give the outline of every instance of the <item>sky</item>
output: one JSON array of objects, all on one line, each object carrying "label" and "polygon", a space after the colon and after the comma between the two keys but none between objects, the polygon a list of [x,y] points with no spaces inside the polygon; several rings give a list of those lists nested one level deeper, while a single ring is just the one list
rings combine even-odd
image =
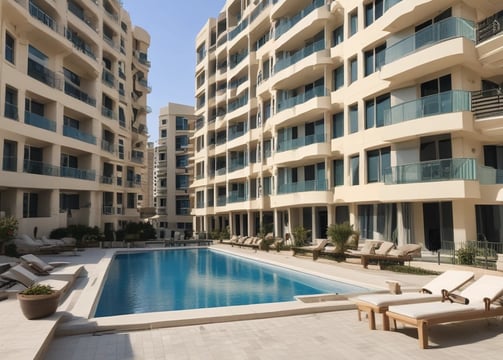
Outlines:
[{"label": "sky", "polygon": [[225,4],[225,0],[123,0],[123,8],[129,12],[133,25],[143,28],[150,34],[151,40],[148,55],[151,65],[148,77],[149,84],[152,88],[152,92],[147,96],[147,104],[152,108],[152,112],[147,115],[147,124],[149,132],[149,141],[154,142],[158,140],[158,124],[159,110],[170,102],[190,105],[194,105],[194,75],[196,54],[195,49],[195,37],[210,18],[216,18]]}]

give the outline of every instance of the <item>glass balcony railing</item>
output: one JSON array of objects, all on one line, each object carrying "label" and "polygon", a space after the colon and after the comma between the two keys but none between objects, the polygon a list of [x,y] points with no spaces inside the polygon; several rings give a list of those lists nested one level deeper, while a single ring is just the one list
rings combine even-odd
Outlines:
[{"label": "glass balcony railing", "polygon": [[327,191],[327,182],[324,178],[320,180],[314,180],[299,182],[282,184],[278,184],[278,194],[287,194],[299,192],[318,191]]},{"label": "glass balcony railing", "polygon": [[31,0],[29,3],[29,11],[30,15],[41,22],[45,25],[52,29],[52,30],[57,32],[58,30],[56,21],[39,7],[34,3]]},{"label": "glass balcony railing", "polygon": [[478,169],[478,173],[480,184],[487,185],[499,184],[503,184],[503,169],[496,169],[492,167],[484,166],[479,166]]},{"label": "glass balcony railing", "polygon": [[102,74],[102,81],[107,85],[110,87],[114,87],[115,85],[115,77],[112,72],[106,69],[103,69]]},{"label": "glass balcony railing", "polygon": [[231,126],[229,127],[228,136],[228,141],[230,141],[237,138],[242,136],[247,133],[247,124],[245,123],[241,125],[243,126],[235,126],[237,125]]},{"label": "glass balcony railing", "polygon": [[240,161],[238,162],[231,162],[229,165],[229,173],[231,173],[231,172],[243,169],[247,166],[247,163],[243,162],[244,161]]},{"label": "glass balcony railing", "polygon": [[293,54],[277,61],[275,65],[274,70],[276,73],[298,62],[312,54],[319,51],[325,49],[325,39],[320,39],[314,43],[307,46],[299,50]]},{"label": "glass balcony railing", "polygon": [[428,96],[415,100],[402,103],[392,107],[384,111],[384,124],[387,125],[395,124],[410,120],[436,115],[464,111],[471,111],[471,93],[467,91],[457,90],[452,90]]},{"label": "glass balcony railing", "polygon": [[385,49],[385,64],[389,64],[410,54],[413,53],[422,48],[433,45],[446,40],[458,37],[464,37],[472,41],[475,41],[475,26],[473,22],[465,19],[452,17],[437,22],[396,43]]},{"label": "glass balcony railing", "polygon": [[115,147],[113,143],[109,142],[106,140],[102,140],[101,143],[101,149],[110,153],[115,153]]},{"label": "glass balcony railing", "polygon": [[215,170],[215,174],[218,176],[227,174],[226,173],[226,169],[224,166],[223,168],[219,168]]},{"label": "glass balcony railing", "polygon": [[43,116],[33,113],[29,112],[25,112],[25,123],[34,126],[47,130],[55,132],[56,130],[56,122],[52,120],[48,119]]},{"label": "glass balcony railing", "polygon": [[477,167],[476,160],[472,158],[456,158],[452,159],[445,159],[409,164],[391,167],[384,176],[384,180],[385,184],[402,184],[440,181],[463,180],[467,181],[472,180],[477,180]]},{"label": "glass balcony railing", "polygon": [[217,198],[217,206],[225,206],[227,200],[225,195],[219,195]]},{"label": "glass balcony railing", "polygon": [[247,195],[237,191],[232,191],[234,192],[230,192],[228,197],[227,199],[227,203],[234,203],[248,201],[248,197]]},{"label": "glass balcony railing", "polygon": [[289,30],[300,21],[316,9],[320,7],[325,6],[325,0],[314,0],[311,4],[295,15],[293,17],[279,20],[279,24],[276,26],[275,33],[275,38],[277,39]]},{"label": "glass balcony railing", "polygon": [[56,76],[55,72],[47,68],[43,65],[31,59],[28,59],[28,75],[33,78],[53,88],[59,88],[59,84],[60,84],[59,80]]},{"label": "glass balcony railing", "polygon": [[248,94],[246,91],[245,95],[242,96],[235,101],[229,103],[228,106],[227,112],[229,112],[229,113],[248,104]]},{"label": "glass balcony railing", "polygon": [[66,29],[66,38],[71,41],[73,45],[76,49],[80,51],[94,60],[96,60],[96,56],[93,50],[90,45],[86,42],[85,42],[83,38],[79,37],[76,33]]},{"label": "glass balcony railing", "polygon": [[248,55],[248,49],[245,49],[245,50],[239,53],[234,54],[230,56],[229,67],[231,69],[235,68],[238,64],[242,62]]},{"label": "glass balcony railing", "polygon": [[25,159],[23,163],[23,172],[32,174],[36,174],[50,176],[59,176],[59,167],[50,164],[44,163],[40,161],[28,160]]},{"label": "glass balcony railing", "polygon": [[85,169],[81,169],[69,167],[60,167],[60,176],[62,177],[66,177],[84,180],[89,180],[93,181],[96,179],[96,175],[95,170],[89,169],[83,170]]},{"label": "glass balcony railing", "polygon": [[277,152],[287,151],[296,149],[316,143],[321,143],[325,142],[325,134],[314,134],[298,138],[285,141],[278,142],[277,148]]},{"label": "glass balcony railing", "polygon": [[73,127],[64,124],[63,129],[63,135],[69,137],[85,142],[91,144],[96,145],[97,141],[96,142],[96,137],[91,134],[84,133],[77,129]]},{"label": "glass balcony railing", "polygon": [[73,97],[94,107],[96,107],[96,99],[95,99],[90,96],[85,92],[79,89],[79,88],[68,82],[65,82],[64,90],[66,94]]},{"label": "glass balcony railing", "polygon": [[238,35],[244,30],[247,28],[248,24],[248,20],[249,19],[245,18],[233,29],[229,32],[228,37],[228,39],[229,41],[233,39]]},{"label": "glass balcony railing", "polygon": [[111,119],[116,120],[117,118],[117,117],[114,111],[111,109],[105,106],[103,106],[102,109],[102,115]]},{"label": "glass balcony railing", "polygon": [[330,92],[323,86],[317,86],[302,93],[296,96],[284,99],[279,99],[277,103],[277,112],[279,112],[303,103],[316,97],[327,96]]},{"label": "glass balcony railing", "polygon": [[100,175],[100,183],[105,184],[112,185],[114,183],[114,179],[113,176],[106,176],[102,175],[101,177]]}]

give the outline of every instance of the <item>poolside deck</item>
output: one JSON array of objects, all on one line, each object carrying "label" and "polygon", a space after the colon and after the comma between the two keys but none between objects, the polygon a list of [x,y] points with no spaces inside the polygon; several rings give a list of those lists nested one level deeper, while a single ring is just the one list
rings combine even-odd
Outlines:
[{"label": "poolside deck", "polygon": [[[212,319],[193,325],[174,323],[165,328],[153,328],[141,331],[122,330],[67,336],[63,330],[76,309],[84,289],[94,279],[102,275],[100,264],[106,252],[100,249],[87,249],[76,256],[54,255],[44,257],[49,260],[66,260],[76,263],[85,264],[89,277],[76,282],[75,289],[53,317],[32,321],[25,320],[15,299],[0,301],[0,359],[223,359],[343,359],[347,358],[356,359],[370,356],[374,359],[407,356],[416,359],[455,357],[459,359],[472,359],[494,357],[500,355],[503,336],[503,321],[496,319],[433,327],[430,338],[433,349],[422,350],[418,348],[415,332],[405,329],[395,332],[370,331],[366,322],[358,322],[354,310],[329,311],[305,313],[294,315],[284,311],[281,317],[252,319],[222,322]],[[364,269],[358,264],[340,264],[321,259],[315,263],[310,258],[292,257],[290,252],[254,252],[250,249],[231,248],[225,245],[214,245],[230,251],[333,277],[385,287],[385,279],[396,279],[406,287],[419,287],[431,277],[392,273],[374,268]],[[414,263],[441,271],[453,266],[430,263]],[[488,271],[475,269],[479,275]],[[270,310],[277,309],[278,305],[274,304]],[[207,309],[205,317],[213,311]],[[147,318],[146,323],[153,321]]]}]

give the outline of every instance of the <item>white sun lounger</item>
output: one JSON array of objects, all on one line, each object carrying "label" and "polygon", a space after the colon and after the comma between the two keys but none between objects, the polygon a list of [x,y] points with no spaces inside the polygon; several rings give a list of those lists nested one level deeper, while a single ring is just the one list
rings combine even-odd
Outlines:
[{"label": "white sun lounger", "polygon": [[390,327],[387,323],[388,319],[385,314],[389,306],[402,304],[415,303],[438,301],[442,299],[442,289],[451,292],[461,287],[474,278],[474,273],[470,271],[447,270],[423,286],[420,292],[413,292],[398,294],[373,294],[363,295],[350,299],[356,303],[358,311],[358,319],[361,320],[361,311],[368,313],[369,327],[372,331],[376,328],[375,319],[375,313],[379,313],[383,315],[383,327]]}]

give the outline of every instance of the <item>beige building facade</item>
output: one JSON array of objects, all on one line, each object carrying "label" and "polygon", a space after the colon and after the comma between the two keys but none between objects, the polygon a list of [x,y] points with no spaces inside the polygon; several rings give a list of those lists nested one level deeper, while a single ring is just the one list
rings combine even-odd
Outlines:
[{"label": "beige building facade", "polygon": [[52,229],[74,224],[97,226],[104,230],[117,230],[128,221],[139,221],[138,204],[142,201],[146,165],[145,155],[147,144],[146,114],[149,110],[146,98],[151,90],[147,82],[150,65],[147,54],[151,38],[146,31],[132,24],[129,15],[118,0],[3,0],[0,5],[2,60],[0,64],[0,151],[2,162],[0,170],[0,210],[5,214],[19,219],[19,233],[32,234],[33,228],[37,227],[39,236],[48,235]]},{"label": "beige building facade", "polygon": [[503,123],[501,101],[503,50],[503,3],[499,1],[435,0],[335,0],[270,0],[254,1],[228,0],[217,18],[210,18],[196,38],[195,98],[196,104],[194,179],[195,206],[193,213],[196,231],[209,231],[229,226],[231,234],[256,235],[266,224],[280,237],[300,226],[311,230],[313,238],[325,238],[328,224],[348,221],[359,230],[362,239],[384,239],[404,243],[420,243],[430,250],[459,246],[468,240],[483,239],[497,243],[503,242],[503,179]]},{"label": "beige building facade", "polygon": [[189,236],[192,234],[192,217],[190,213],[192,206],[192,199],[190,185],[193,175],[192,162],[193,148],[191,141],[194,123],[194,107],[175,103],[168,103],[168,105],[160,109],[159,120],[159,137],[154,156],[154,201],[156,212],[154,225],[158,232],[158,237],[162,239],[173,237],[175,232]]}]

